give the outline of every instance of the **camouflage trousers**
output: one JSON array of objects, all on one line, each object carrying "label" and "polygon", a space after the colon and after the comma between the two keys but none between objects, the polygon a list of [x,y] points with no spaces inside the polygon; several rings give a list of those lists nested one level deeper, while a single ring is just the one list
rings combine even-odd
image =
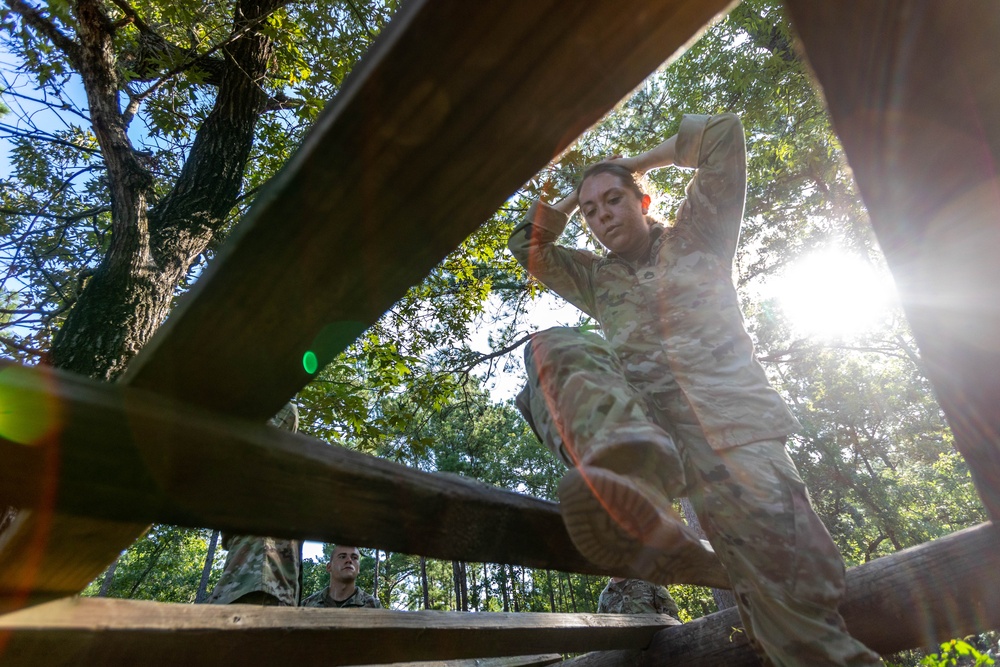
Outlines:
[{"label": "camouflage trousers", "polygon": [[620,360],[607,342],[599,336],[568,328],[555,328],[536,334],[525,350],[528,386],[516,401],[543,443],[569,467],[579,458],[587,440],[600,432],[642,422],[656,424],[673,436],[682,462],[689,496],[703,528],[730,577],[745,630],[752,644],[774,667],[881,665],[880,657],[849,635],[837,607],[846,587],[844,563],[830,535],[814,511],[806,489],[781,440],[769,440],[713,451],[697,423],[686,424],[659,409],[655,400],[644,400],[627,380]]}]

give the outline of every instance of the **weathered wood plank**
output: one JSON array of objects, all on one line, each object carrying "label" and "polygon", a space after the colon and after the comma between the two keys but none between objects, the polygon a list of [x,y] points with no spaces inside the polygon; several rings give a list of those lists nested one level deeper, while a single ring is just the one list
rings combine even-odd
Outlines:
[{"label": "weathered wood plank", "polygon": [[[740,667],[758,664],[743,637],[735,608],[658,632],[635,616],[548,614],[443,614],[439,612],[398,613],[355,610],[269,609],[242,605],[227,607],[193,606],[92,599],[67,599],[0,617],[0,638],[7,631],[8,650],[3,659],[11,664],[32,664],[44,649],[49,664],[85,664],[94,656],[155,655],[153,664],[176,664],[177,660],[220,659],[238,661],[246,650],[263,660],[272,651],[294,652],[303,647],[341,646],[337,639],[344,634],[352,651],[384,651],[379,653],[352,654],[336,664],[406,660],[443,660],[542,651],[599,651],[569,662],[576,667],[642,667],[667,664],[707,667],[723,664]],[[878,652],[889,653],[1000,627],[1000,590],[989,584],[1000,565],[1000,528],[984,524],[849,570],[848,589],[842,611],[853,634]],[[318,659],[341,660],[338,655],[304,649],[306,665]],[[219,653],[197,653],[210,643]],[[657,617],[653,623],[671,624],[670,617]]]},{"label": "weathered wood plank", "polygon": [[[26,427],[48,406],[50,435],[26,446],[0,437],[0,503],[34,510],[61,522],[43,538],[66,540],[57,546],[81,557],[33,581],[36,594],[49,597],[78,592],[81,562],[105,551],[113,558],[129,542],[119,533],[140,533],[144,521],[196,527],[209,526],[233,532],[342,542],[451,560],[511,563],[556,570],[614,574],[590,564],[576,550],[566,532],[555,503],[506,491],[455,475],[431,474],[248,420],[219,416],[143,390],[92,381],[62,372],[0,363],[0,394],[20,395],[20,405],[9,406],[5,417]],[[722,587],[729,583],[717,559],[691,562],[688,570],[676,572],[680,580]],[[25,572],[0,566],[0,598],[23,596]],[[51,550],[42,545],[27,562],[44,571]],[[73,515],[86,518],[83,532],[66,533]],[[98,573],[86,572],[85,584]]]},{"label": "weathered wood plank", "polygon": [[[995,574],[1000,568],[1000,528],[989,522],[864,564],[848,571],[847,590],[841,611],[853,636],[881,654],[934,645],[955,638],[1000,628],[1000,590],[995,584]],[[754,667],[759,663],[740,629],[742,625],[737,609],[731,608],[686,624],[660,632],[647,650],[622,650],[589,654],[563,663],[573,667],[652,667],[665,664],[676,664],[688,667]]]},{"label": "weathered wood plank", "polygon": [[1000,67],[1000,3],[976,0],[957,6],[920,0],[858,0],[828,3],[805,0],[788,0],[789,11],[817,77],[893,276],[931,381],[955,435],[956,445],[970,464],[979,493],[993,520],[1000,518],[1000,372],[1000,262],[996,261],[1000,240]]},{"label": "weathered wood plank", "polygon": [[369,667],[545,667],[561,661],[563,655],[556,653],[496,658],[483,658],[459,660],[410,662],[400,662],[377,665],[373,665]]},{"label": "weathered wood plank", "polygon": [[250,664],[353,665],[401,661],[440,660],[517,655],[527,652],[584,651],[627,647],[644,648],[660,629],[679,623],[668,616],[642,616],[578,614],[409,612],[363,609],[270,608],[245,605],[189,605],[89,598],[68,598],[0,616],[0,637],[9,632],[3,660],[4,666],[45,665],[141,664],[145,667],[187,665]]},{"label": "weathered wood plank", "polygon": [[[352,74],[291,161],[264,190],[201,279],[129,368],[123,381],[211,409],[263,421],[311,379],[302,366],[303,353],[313,349],[322,364],[347,345],[502,204],[510,194],[695,34],[732,0],[652,0],[625,11],[613,0],[582,3],[542,0],[489,3],[460,0],[412,0],[405,5]],[[49,551],[40,582],[71,569],[81,574],[75,589],[81,589],[114,558],[119,546],[111,539],[105,556]],[[17,561],[31,555],[8,551],[0,560]],[[39,529],[22,523],[22,543]]]}]

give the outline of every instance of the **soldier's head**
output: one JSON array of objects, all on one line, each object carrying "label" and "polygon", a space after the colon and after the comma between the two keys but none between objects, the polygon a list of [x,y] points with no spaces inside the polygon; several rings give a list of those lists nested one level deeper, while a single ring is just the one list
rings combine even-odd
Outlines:
[{"label": "soldier's head", "polygon": [[647,219],[651,198],[641,189],[630,171],[612,161],[594,164],[585,171],[577,190],[580,209],[584,219],[601,244],[613,252],[629,260],[636,260],[644,257],[650,246],[650,227]]},{"label": "soldier's head", "polygon": [[355,581],[359,573],[360,553],[356,546],[335,545],[330,560],[325,567],[330,576],[332,581],[338,581],[346,583]]}]

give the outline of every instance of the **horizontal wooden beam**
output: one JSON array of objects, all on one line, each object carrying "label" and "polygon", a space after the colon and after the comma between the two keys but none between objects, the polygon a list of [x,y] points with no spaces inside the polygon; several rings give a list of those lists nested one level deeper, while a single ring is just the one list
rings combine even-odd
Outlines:
[{"label": "horizontal wooden beam", "polygon": [[[295,660],[301,649],[305,665],[321,659],[337,664],[495,657],[535,651],[594,652],[571,661],[574,667],[642,667],[677,663],[692,667],[747,667],[758,664],[743,635],[737,610],[729,609],[680,626],[668,617],[556,614],[468,614],[358,610],[279,609],[247,606],[180,605],[100,599],[67,599],[0,616],[0,643],[7,642],[4,664],[33,664],[45,650],[48,664],[86,664],[96,656],[146,656],[151,665],[224,659],[235,662],[249,655],[263,663],[273,655]],[[1000,590],[989,584],[1000,565],[1000,528],[985,524],[852,568],[848,573],[848,590],[841,610],[854,637],[883,654],[928,645],[1000,627]],[[331,646],[349,646],[346,656],[327,649]]]},{"label": "horizontal wooden beam", "polygon": [[558,653],[548,653],[546,654],[507,657],[499,658],[481,658],[460,660],[408,662],[399,662],[368,666],[372,667],[544,667],[562,661],[562,655]]},{"label": "horizontal wooden beam", "polygon": [[[989,522],[885,557],[848,570],[847,591],[840,609],[852,635],[877,652],[884,654],[935,645],[956,638],[1000,628],[1000,589],[994,585],[995,574],[1000,568],[1000,528]],[[623,650],[588,654],[567,662],[566,667],[650,667],[674,663],[688,667],[756,667],[759,662],[746,641],[738,611],[732,608],[659,633],[647,650]]]},{"label": "horizontal wooden beam", "polygon": [[188,666],[230,664],[350,665],[505,656],[536,652],[576,652],[627,647],[644,648],[659,630],[679,623],[669,616],[589,614],[411,612],[364,609],[275,608],[246,605],[190,605],[90,598],[68,598],[0,616],[0,659],[6,667],[45,665],[57,666],[111,664],[175,667],[179,664]]},{"label": "horizontal wooden beam", "polygon": [[[321,365],[333,358],[501,206],[502,202],[707,24],[730,0],[650,0],[625,11],[613,0],[567,3],[560,0],[515,0],[499,3],[458,0],[408,0],[352,73],[290,162],[264,189],[198,282],[128,369],[123,382],[207,408],[263,422],[313,377],[302,366],[305,353],[312,350]],[[99,533],[93,533],[94,550],[85,553],[61,547],[72,541],[54,532],[44,560],[18,587],[32,600],[36,583],[63,579],[70,570],[78,575],[71,588],[79,591],[119,553],[117,529],[108,535],[106,553],[99,552]],[[11,550],[40,534],[60,527],[23,522],[18,537],[0,548],[0,562],[26,562],[38,554]],[[223,478],[232,469],[232,461],[202,473]],[[469,538],[458,532],[451,539],[460,544]]]},{"label": "horizontal wooden beam", "polygon": [[[19,403],[7,405],[7,422],[43,434],[30,446],[0,437],[0,503],[31,509],[38,515],[85,518],[96,533],[73,534],[76,554],[85,556],[120,525],[157,522],[194,527],[213,527],[233,532],[348,543],[451,560],[509,563],[557,570],[601,574],[614,574],[588,562],[573,546],[554,503],[507,491],[455,475],[432,474],[254,422],[214,414],[138,389],[96,382],[48,369],[0,364],[0,395],[18,395]],[[700,558],[676,573],[679,581],[724,587],[729,582],[718,560]],[[0,568],[0,594],[13,595],[24,575]],[[77,592],[78,581],[64,575],[43,591],[48,596]],[[106,545],[112,556],[124,547],[120,541]]]},{"label": "horizontal wooden beam", "polygon": [[852,0],[836,2],[788,0],[788,8],[811,65],[823,89],[831,115],[892,273],[929,377],[955,435],[955,443],[971,467],[976,486],[992,519],[1000,519],[1000,332],[1000,170],[1000,46],[1000,4],[989,0],[973,0],[960,6],[917,0]]}]

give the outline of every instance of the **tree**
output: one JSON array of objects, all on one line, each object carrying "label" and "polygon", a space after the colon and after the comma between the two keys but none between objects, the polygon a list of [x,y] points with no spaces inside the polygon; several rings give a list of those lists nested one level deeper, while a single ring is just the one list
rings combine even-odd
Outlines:
[{"label": "tree", "polygon": [[[211,531],[186,529],[157,524],[153,526],[143,537],[138,540],[112,565],[115,569],[113,578],[99,577],[82,592],[84,596],[104,595],[111,597],[189,603],[195,601],[201,578]],[[223,564],[216,559],[216,564],[211,571],[208,586],[210,591],[221,575]]]},{"label": "tree", "polygon": [[[0,136],[13,143],[13,176],[5,182],[0,205],[10,240],[3,248],[21,285],[11,314],[19,328],[8,330],[7,347],[19,356],[43,355],[56,366],[100,379],[115,379],[168,314],[175,297],[198,273],[261,185],[289,155],[303,131],[396,6],[394,0],[339,3],[332,7],[275,0],[234,0],[230,3],[51,1],[43,9],[24,0],[9,0],[3,16],[3,47],[18,61],[17,78],[7,77],[4,93],[18,101],[19,123],[0,126]],[[54,114],[55,130],[35,124],[31,118],[39,106]]]}]

